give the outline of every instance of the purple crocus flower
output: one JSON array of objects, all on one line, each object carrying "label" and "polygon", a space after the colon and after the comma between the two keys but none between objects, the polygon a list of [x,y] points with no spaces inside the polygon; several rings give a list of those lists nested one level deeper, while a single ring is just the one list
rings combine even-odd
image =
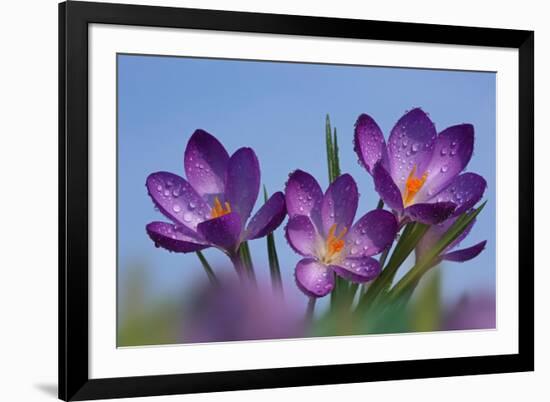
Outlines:
[{"label": "purple crocus flower", "polygon": [[359,197],[356,183],[349,174],[343,174],[332,183],[324,194],[315,178],[303,171],[297,170],[290,175],[285,191],[285,198],[289,219],[286,229],[286,239],[295,252],[305,257],[297,263],[295,274],[297,285],[307,295],[313,297],[322,297],[331,292],[335,282],[334,274],[356,283],[363,283],[373,279],[381,272],[380,263],[371,257],[381,252],[393,242],[397,231],[397,221],[391,212],[379,209],[367,213],[353,225]]},{"label": "purple crocus flower", "polygon": [[273,194],[246,225],[258,196],[260,183],[260,167],[256,156],[252,148],[240,148],[230,157],[224,147],[215,137],[201,129],[195,131],[189,140],[184,155],[184,166],[187,180],[175,174],[167,172],[152,173],[145,182],[148,192],[156,206],[171,222],[151,222],[146,227],[147,232],[156,245],[171,251],[184,253],[197,251],[209,247],[217,247],[233,258],[237,255],[238,247],[242,242],[266,236],[281,224],[286,214],[284,195],[281,191]]},{"label": "purple crocus flower", "polygon": [[[476,220],[473,220],[457,239],[450,244],[438,257],[434,264],[438,264],[442,261],[464,262],[472,259],[476,257],[482,252],[486,245],[486,241],[482,241],[470,247],[457,250],[455,250],[470,232]],[[458,217],[452,217],[441,223],[432,225],[426,232],[419,242],[416,248],[416,258],[418,262],[441,238],[454,223]]]},{"label": "purple crocus flower", "polygon": [[434,124],[421,109],[417,108],[410,111],[400,118],[393,128],[386,145],[381,129],[371,117],[365,114],[360,115],[355,126],[354,146],[360,162],[373,177],[376,190],[386,205],[397,213],[400,219],[404,218],[428,224],[439,223],[451,216],[456,216],[469,209],[479,201],[486,187],[486,183],[482,176],[472,173],[461,173],[467,165],[473,153],[474,141],[474,127],[470,124],[462,124],[449,127],[437,134]]}]

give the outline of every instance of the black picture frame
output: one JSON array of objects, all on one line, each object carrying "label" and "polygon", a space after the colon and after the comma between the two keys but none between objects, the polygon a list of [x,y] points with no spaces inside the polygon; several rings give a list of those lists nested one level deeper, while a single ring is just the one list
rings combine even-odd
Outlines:
[{"label": "black picture frame", "polygon": [[[528,371],[534,369],[534,31],[452,26],[252,13],[70,1],[59,5],[59,398],[66,400],[79,400],[128,397],[327,384]],[[517,354],[320,366],[98,379],[89,379],[88,268],[88,47],[88,27],[91,23],[198,29],[207,30],[381,40],[514,48],[519,50],[519,261],[519,342]]]}]

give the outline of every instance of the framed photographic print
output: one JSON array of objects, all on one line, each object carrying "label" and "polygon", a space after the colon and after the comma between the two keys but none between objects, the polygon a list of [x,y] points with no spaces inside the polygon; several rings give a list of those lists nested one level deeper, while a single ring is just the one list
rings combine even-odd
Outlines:
[{"label": "framed photographic print", "polygon": [[59,398],[77,400],[523,371],[534,370],[533,260],[534,32],[526,31],[68,1],[59,5],[60,246],[59,261]]}]

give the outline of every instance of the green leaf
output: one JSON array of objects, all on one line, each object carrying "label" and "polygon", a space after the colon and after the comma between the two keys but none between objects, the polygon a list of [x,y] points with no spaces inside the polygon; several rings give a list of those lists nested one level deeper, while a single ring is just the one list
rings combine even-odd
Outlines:
[{"label": "green leaf", "polygon": [[333,181],[334,174],[333,173],[333,150],[332,137],[332,133],[329,115],[327,113],[326,118],[325,136],[326,146],[328,171],[329,184]]},{"label": "green leaf", "polygon": [[435,265],[441,253],[466,230],[471,223],[483,209],[487,201],[485,201],[480,207],[470,212],[466,212],[461,215],[445,233],[432,249],[428,251],[424,257],[419,261],[414,266],[395,286],[390,292],[388,298],[390,302],[398,300],[406,295],[410,297],[416,286],[424,274]]},{"label": "green leaf", "polygon": [[416,246],[430,226],[416,222],[408,224],[403,231],[386,267],[385,267],[380,275],[370,286],[366,293],[363,294],[359,302],[358,311],[365,311],[373,306],[374,302],[379,298],[381,294],[389,289],[399,268]]},{"label": "green leaf", "polygon": [[197,251],[196,253],[210,281],[213,285],[219,285],[219,282],[215,274],[210,265],[202,253],[203,252]]},{"label": "green leaf", "polygon": [[[268,259],[273,290],[283,295],[283,290],[282,281],[279,262],[273,233],[269,233],[267,236],[267,241]],[[264,202],[266,202],[268,198],[268,194],[265,186],[263,187],[264,193]]]},{"label": "green leaf", "polygon": [[333,153],[332,151],[333,159],[333,166],[332,170],[333,176],[333,181],[340,176],[341,173],[339,161],[339,151],[337,137],[337,131],[335,126],[334,130],[333,145]]},{"label": "green leaf", "polygon": [[242,243],[241,244],[239,248],[239,254],[244,267],[246,268],[246,271],[250,279],[254,282],[256,282],[256,278],[249,248],[248,244],[246,241]]}]

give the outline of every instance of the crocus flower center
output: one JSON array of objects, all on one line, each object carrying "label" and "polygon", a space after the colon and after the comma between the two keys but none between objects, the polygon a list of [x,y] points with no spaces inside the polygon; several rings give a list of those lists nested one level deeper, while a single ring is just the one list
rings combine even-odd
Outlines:
[{"label": "crocus flower center", "polygon": [[419,178],[415,176],[416,170],[416,164],[412,169],[408,177],[405,185],[405,189],[403,197],[403,202],[406,207],[411,204],[417,194],[423,186],[427,178],[427,172],[424,172],[422,176]]},{"label": "crocus flower center", "polygon": [[336,235],[337,224],[335,223],[330,227],[328,236],[326,240],[325,255],[323,259],[324,263],[330,263],[337,259],[339,255],[344,248],[345,242],[343,238],[347,232],[347,227],[344,227],[340,234]]},{"label": "crocus flower center", "polygon": [[225,215],[231,213],[231,208],[230,204],[226,200],[225,205],[225,209],[222,205],[218,197],[215,197],[214,204],[211,210],[211,218],[217,218]]}]

